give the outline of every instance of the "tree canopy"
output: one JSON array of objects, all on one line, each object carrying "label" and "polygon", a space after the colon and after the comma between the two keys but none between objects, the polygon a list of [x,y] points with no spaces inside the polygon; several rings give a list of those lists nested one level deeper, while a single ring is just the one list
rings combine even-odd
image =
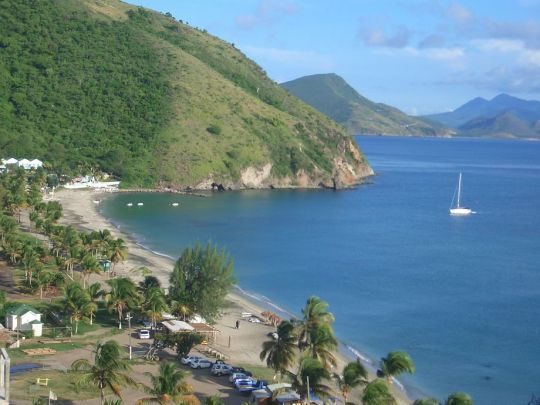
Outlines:
[{"label": "tree canopy", "polygon": [[209,243],[204,247],[197,243],[194,247],[186,248],[178,260],[170,277],[169,299],[185,304],[189,309],[191,313],[196,313],[211,321],[216,319],[224,305],[225,297],[235,283],[232,260],[225,251]]}]

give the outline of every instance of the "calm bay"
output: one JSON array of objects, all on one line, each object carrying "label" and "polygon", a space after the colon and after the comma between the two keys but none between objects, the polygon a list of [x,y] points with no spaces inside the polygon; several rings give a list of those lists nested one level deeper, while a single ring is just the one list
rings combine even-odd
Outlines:
[{"label": "calm bay", "polygon": [[[377,174],[368,184],[346,191],[251,191],[216,193],[210,198],[164,194],[114,194],[101,205],[102,213],[148,249],[177,258],[186,246],[210,240],[227,249],[233,258],[239,286],[275,303],[285,310],[298,314],[308,295],[318,295],[328,302],[336,317],[335,329],[341,340],[364,353],[375,362],[391,350],[407,350],[416,364],[417,374],[403,379],[410,388],[442,399],[455,390],[469,392],[478,404],[527,404],[533,393],[540,395],[540,249],[540,142],[472,139],[357,137],[358,141]],[[477,213],[467,217],[451,217],[448,211],[459,173],[463,173],[463,202]]]}]

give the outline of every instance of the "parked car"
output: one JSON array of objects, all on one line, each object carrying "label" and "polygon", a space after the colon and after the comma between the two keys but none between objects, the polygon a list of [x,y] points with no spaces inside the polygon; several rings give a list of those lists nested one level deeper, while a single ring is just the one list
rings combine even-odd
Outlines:
[{"label": "parked car", "polygon": [[150,339],[150,331],[146,329],[142,329],[138,331],[138,335],[139,339]]},{"label": "parked car", "polygon": [[190,363],[194,360],[201,359],[201,357],[197,356],[185,356],[180,359],[180,362],[185,365],[190,365]]},{"label": "parked car", "polygon": [[230,374],[233,367],[230,365],[222,363],[215,363],[211,368],[210,372],[214,375],[219,376],[226,375]]},{"label": "parked car", "polygon": [[245,368],[241,367],[239,367],[233,366],[230,374],[235,373],[241,373],[246,375],[247,376],[252,376],[252,373],[249,371],[245,370]]},{"label": "parked car", "polygon": [[249,377],[251,378],[237,380],[235,385],[237,390],[240,392],[249,392],[257,390],[265,387],[269,384],[266,381],[262,380],[257,380],[253,378]]},{"label": "parked car", "polygon": [[234,386],[235,380],[239,379],[244,378],[244,379],[249,377],[248,375],[242,372],[232,372],[229,378],[229,382],[231,382]]},{"label": "parked car", "polygon": [[213,362],[207,359],[203,358],[199,358],[199,359],[192,360],[190,363],[190,367],[195,369],[200,368],[209,368],[212,366]]}]

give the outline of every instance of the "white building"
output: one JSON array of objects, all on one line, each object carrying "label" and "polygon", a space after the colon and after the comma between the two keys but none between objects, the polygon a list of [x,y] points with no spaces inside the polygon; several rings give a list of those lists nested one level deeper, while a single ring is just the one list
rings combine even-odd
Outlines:
[{"label": "white building", "polygon": [[22,331],[32,331],[34,337],[38,337],[42,336],[43,323],[41,321],[41,314],[37,310],[30,306],[25,304],[21,304],[11,308],[6,313],[6,328],[15,331],[17,330]]},{"label": "white building", "polygon": [[21,159],[18,163],[18,166],[21,167],[26,170],[30,170],[31,168],[31,164],[30,160],[23,158],[25,159]]},{"label": "white building", "polygon": [[34,159],[30,161],[30,165],[32,169],[37,169],[41,167],[43,167],[43,162],[38,159]]},{"label": "white building", "polygon": [[20,160],[18,160],[13,158],[9,158],[7,159],[1,159],[1,162],[0,169],[4,169],[8,167],[6,166],[12,165],[16,165],[25,169],[26,170],[37,169],[41,167],[43,167],[43,162],[38,159],[29,160],[25,158]]},{"label": "white building", "polygon": [[2,159],[2,163],[7,166],[8,165],[13,165],[18,164],[18,160],[13,158],[9,158],[7,159]]}]

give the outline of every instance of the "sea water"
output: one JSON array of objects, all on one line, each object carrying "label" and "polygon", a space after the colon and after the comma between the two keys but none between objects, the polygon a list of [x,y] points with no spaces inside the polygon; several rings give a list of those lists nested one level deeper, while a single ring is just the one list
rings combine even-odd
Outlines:
[{"label": "sea water", "polygon": [[[375,365],[381,357],[393,350],[405,350],[412,356],[417,368],[416,375],[402,379],[409,388],[443,400],[452,391],[470,392],[477,404],[526,405],[533,394],[540,395],[540,142],[499,140],[416,138],[359,137],[358,141],[377,174],[365,185],[349,191],[251,191],[216,193],[210,198],[157,194],[117,194],[106,200],[102,207],[103,213],[147,248],[177,258],[186,246],[211,241],[228,250],[235,262],[235,271],[239,286],[277,304],[282,309],[298,314],[309,295],[317,295],[328,301],[336,319],[335,328],[340,339],[368,356]],[[462,203],[477,212],[469,217],[451,217],[448,211],[459,173],[463,173]],[[145,202],[143,207],[127,207],[126,202]]]}]

